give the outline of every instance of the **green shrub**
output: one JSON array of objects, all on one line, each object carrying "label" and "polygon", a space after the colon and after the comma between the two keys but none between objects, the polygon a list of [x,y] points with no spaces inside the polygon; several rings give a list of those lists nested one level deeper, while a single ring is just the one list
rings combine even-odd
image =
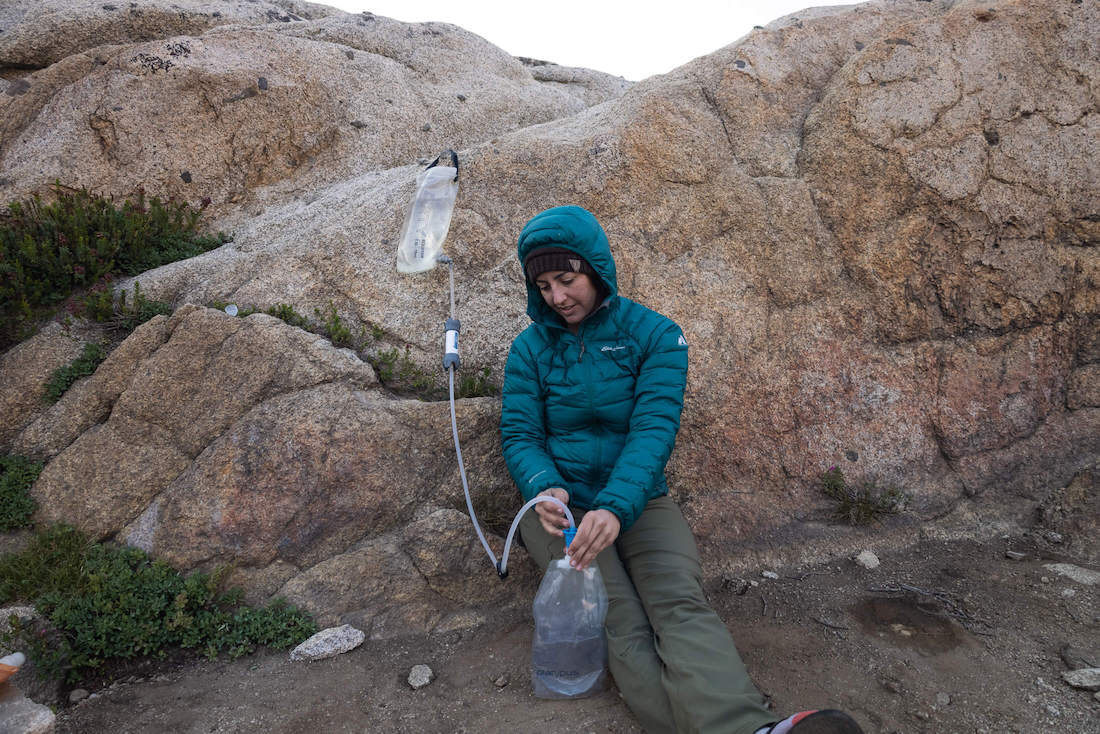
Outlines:
[{"label": "green shrub", "polygon": [[115,310],[115,322],[118,328],[128,333],[147,321],[158,315],[170,315],[173,311],[172,306],[166,302],[147,299],[140,289],[140,283],[135,281],[132,300],[127,304],[127,291],[122,291],[119,295],[119,300]]},{"label": "green shrub", "polygon": [[[421,368],[412,360],[407,346],[405,352],[401,353],[396,349],[380,351],[368,356],[367,361],[372,365],[380,382],[389,389],[400,394],[410,395],[422,400],[444,400],[448,398],[447,386],[438,384],[435,377]],[[485,397],[499,394],[499,388],[490,380],[491,370],[486,367],[479,371],[468,373],[458,373],[455,388],[455,398]]]},{"label": "green shrub", "polygon": [[330,302],[325,310],[315,309],[315,315],[320,319],[321,333],[325,334],[336,347],[351,347],[353,343],[353,336],[350,328],[342,321],[335,308],[334,304]]},{"label": "green shrub", "polygon": [[86,538],[73,528],[61,524],[36,533],[26,548],[20,553],[0,555],[0,604],[22,599],[31,600],[42,594],[62,590],[78,589],[82,579],[81,564],[89,545]]},{"label": "green shrub", "polygon": [[402,354],[396,349],[381,351],[367,358],[374,368],[380,382],[388,388],[400,393],[411,394],[422,400],[438,399],[446,396],[433,378],[416,364],[410,357],[408,346]]},{"label": "green shrub", "polygon": [[91,286],[118,275],[134,275],[169,262],[189,258],[225,243],[226,237],[199,234],[197,227],[201,211],[181,202],[146,199],[143,192],[117,207],[114,202],[84,190],[68,191],[59,186],[54,188],[54,200],[47,203],[37,196],[23,201],[12,201],[0,215],[0,350],[32,334],[37,321],[77,290]]},{"label": "green shrub", "polygon": [[498,387],[490,381],[491,370],[486,366],[479,372],[461,375],[456,388],[456,398],[467,398],[493,396],[499,393]]},{"label": "green shrub", "polygon": [[5,532],[28,527],[35,508],[35,503],[28,490],[37,479],[44,465],[18,455],[0,455],[0,530]]},{"label": "green shrub", "polygon": [[128,296],[128,292],[124,290],[119,293],[117,300],[109,287],[104,290],[96,289],[86,295],[84,301],[85,315],[91,320],[105,324],[125,334],[129,334],[142,324],[158,315],[171,315],[173,309],[170,303],[147,299],[141,291],[140,283],[135,281],[132,298]]},{"label": "green shrub", "polygon": [[289,324],[305,330],[310,330],[310,324],[307,318],[299,313],[290,304],[280,303],[273,307],[267,309],[265,313],[280,319]]},{"label": "green shrub", "polygon": [[115,300],[113,290],[108,282],[102,281],[85,294],[83,301],[84,316],[93,321],[101,323],[105,323],[113,321],[115,317]]},{"label": "green shrub", "polygon": [[56,403],[69,388],[80,378],[92,375],[100,364],[106,359],[106,351],[102,345],[94,342],[84,345],[81,355],[74,360],[68,365],[54,370],[47,384],[44,399],[48,404]]},{"label": "green shrub", "polygon": [[83,673],[109,660],[164,654],[172,646],[195,649],[213,658],[222,653],[235,657],[251,652],[258,645],[286,649],[316,632],[316,627],[306,614],[278,600],[261,609],[240,605],[240,591],[220,592],[223,573],[194,573],[185,577],[163,561],[150,559],[142,550],[88,542],[78,531],[60,525],[38,534],[27,549],[18,554],[0,556],[0,603],[16,600],[32,601],[49,627],[15,624],[9,636],[29,651],[29,655],[46,674],[78,681]]},{"label": "green shrub", "polygon": [[866,483],[858,488],[849,486],[843,474],[837,467],[833,466],[822,475],[821,479],[823,492],[837,503],[833,515],[838,520],[853,525],[868,525],[882,515],[899,513],[906,506],[909,500],[908,495],[894,487],[882,488],[872,483]]}]

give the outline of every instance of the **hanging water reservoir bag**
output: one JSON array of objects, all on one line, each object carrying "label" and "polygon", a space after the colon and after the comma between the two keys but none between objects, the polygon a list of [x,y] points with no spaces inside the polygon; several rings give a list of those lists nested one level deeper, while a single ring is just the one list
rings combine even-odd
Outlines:
[{"label": "hanging water reservoir bag", "polygon": [[556,699],[585,697],[602,691],[607,683],[607,648],[604,625],[608,602],[601,574],[594,563],[582,572],[572,568],[565,557],[550,563],[539,587],[533,607],[535,626],[532,649],[532,672],[533,692],[536,697]]},{"label": "hanging water reservoir bag", "polygon": [[[418,174],[415,196],[404,223],[399,240],[397,258],[397,271],[404,273],[424,272],[434,267],[441,252],[451,219],[458,188],[458,160],[454,150],[449,150]],[[440,159],[449,158],[452,165],[440,165]]]}]

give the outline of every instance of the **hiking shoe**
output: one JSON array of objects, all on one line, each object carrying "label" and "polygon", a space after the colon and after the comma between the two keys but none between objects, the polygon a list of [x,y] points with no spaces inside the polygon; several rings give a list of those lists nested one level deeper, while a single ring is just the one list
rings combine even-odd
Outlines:
[{"label": "hiking shoe", "polygon": [[774,725],[765,732],[769,734],[864,734],[862,728],[847,714],[838,710],[827,709],[801,712],[790,717]]}]

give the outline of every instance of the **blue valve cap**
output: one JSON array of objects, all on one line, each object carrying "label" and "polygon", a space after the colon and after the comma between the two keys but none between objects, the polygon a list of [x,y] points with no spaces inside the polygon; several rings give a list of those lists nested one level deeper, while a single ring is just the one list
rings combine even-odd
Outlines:
[{"label": "blue valve cap", "polygon": [[568,548],[577,533],[577,529],[575,527],[571,527],[563,530],[564,537],[565,541],[565,547]]}]

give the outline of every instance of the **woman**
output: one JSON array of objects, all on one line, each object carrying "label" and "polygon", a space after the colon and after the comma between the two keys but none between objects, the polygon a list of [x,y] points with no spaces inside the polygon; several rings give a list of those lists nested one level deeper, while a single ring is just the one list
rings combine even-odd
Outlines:
[{"label": "woman", "polygon": [[[514,340],[506,365],[501,426],[504,458],[526,501],[539,494],[551,495],[570,505],[580,525],[569,550],[570,564],[579,570],[597,562],[610,599],[606,621],[610,670],[627,704],[649,732],[721,732],[725,734],[861,734],[853,719],[838,711],[803,712],[777,723],[752,685],[725,626],[705,600],[695,541],[676,503],[668,497],[664,471],[680,424],[689,348],[680,328],[670,319],[617,294],[615,267],[606,235],[592,213],[572,205],[543,211],[528,222],[519,236],[518,254],[526,276],[528,313],[534,322]],[[543,568],[565,552],[562,529],[568,525],[560,506],[541,502],[521,522],[521,534],[531,556]]]}]

